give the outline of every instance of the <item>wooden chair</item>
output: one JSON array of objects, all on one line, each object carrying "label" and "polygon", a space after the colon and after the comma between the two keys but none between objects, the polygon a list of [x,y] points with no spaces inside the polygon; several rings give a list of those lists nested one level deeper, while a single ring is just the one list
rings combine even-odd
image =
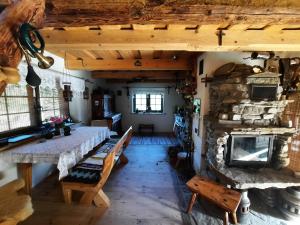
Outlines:
[{"label": "wooden chair", "polygon": [[1,187],[0,188],[0,225],[15,225],[19,222],[24,220],[30,216],[33,212],[33,210],[30,196],[23,194],[18,194],[18,190],[19,191],[24,188],[25,184],[24,180],[23,179],[20,179],[13,181]]},{"label": "wooden chair", "polygon": [[191,198],[187,209],[187,213],[190,213],[197,197],[198,196],[202,197],[207,200],[215,204],[221,208],[225,211],[223,221],[223,225],[228,225],[228,212],[232,217],[232,221],[233,219],[234,224],[237,224],[236,212],[241,200],[241,194],[237,191],[227,188],[208,179],[197,175],[190,180],[186,184],[193,194]]},{"label": "wooden chair", "polygon": [[[115,163],[115,157],[121,150],[123,146],[126,141],[130,140],[132,132],[132,127],[130,127],[122,137],[111,150],[103,160],[103,168],[101,172],[101,178],[99,182],[95,184],[89,184],[78,182],[68,182],[62,181],[61,183],[65,202],[68,204],[72,204],[72,191],[79,191],[84,192],[80,200],[80,204],[85,205],[90,205],[94,202],[97,207],[110,207],[110,201],[102,189],[106,182],[110,174]],[[120,156],[120,161],[127,163],[128,161],[127,157],[122,152]]]}]

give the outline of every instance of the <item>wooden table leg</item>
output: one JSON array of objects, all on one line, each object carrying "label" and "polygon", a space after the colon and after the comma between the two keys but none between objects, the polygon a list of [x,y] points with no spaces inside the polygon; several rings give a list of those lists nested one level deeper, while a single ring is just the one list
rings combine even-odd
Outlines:
[{"label": "wooden table leg", "polygon": [[18,168],[21,175],[25,182],[25,184],[24,189],[26,194],[31,195],[32,187],[32,163],[18,163]]},{"label": "wooden table leg", "polygon": [[228,212],[225,211],[223,221],[223,225],[228,225],[229,223]]},{"label": "wooden table leg", "polygon": [[231,215],[232,219],[234,224],[238,224],[236,212],[232,212]]},{"label": "wooden table leg", "polygon": [[188,214],[191,212],[197,196],[197,193],[193,193],[190,200],[187,211]]}]

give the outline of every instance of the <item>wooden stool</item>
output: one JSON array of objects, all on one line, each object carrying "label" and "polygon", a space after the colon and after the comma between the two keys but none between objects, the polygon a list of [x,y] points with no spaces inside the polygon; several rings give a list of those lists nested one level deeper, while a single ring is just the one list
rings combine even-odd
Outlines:
[{"label": "wooden stool", "polygon": [[15,180],[1,187],[0,188],[0,225],[15,225],[19,222],[24,220],[30,216],[33,212],[33,210],[30,196],[18,193],[20,190],[24,188],[25,184],[24,180],[20,179],[19,180]]},{"label": "wooden stool", "polygon": [[233,219],[234,224],[237,224],[237,220],[236,213],[238,207],[241,200],[241,193],[235,190],[229,189],[210,180],[206,178],[197,175],[190,179],[186,184],[193,194],[190,200],[189,205],[187,209],[187,213],[190,213],[198,195],[217,205],[218,207],[222,208],[225,212],[223,222],[224,225],[228,225],[228,212],[232,217],[232,221]]}]

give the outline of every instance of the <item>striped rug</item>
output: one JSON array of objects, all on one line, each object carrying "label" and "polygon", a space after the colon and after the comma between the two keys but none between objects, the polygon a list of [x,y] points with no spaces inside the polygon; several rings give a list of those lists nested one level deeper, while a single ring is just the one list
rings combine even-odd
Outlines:
[{"label": "striped rug", "polygon": [[130,144],[137,145],[177,145],[178,143],[178,142],[175,137],[171,136],[133,136],[131,140]]}]

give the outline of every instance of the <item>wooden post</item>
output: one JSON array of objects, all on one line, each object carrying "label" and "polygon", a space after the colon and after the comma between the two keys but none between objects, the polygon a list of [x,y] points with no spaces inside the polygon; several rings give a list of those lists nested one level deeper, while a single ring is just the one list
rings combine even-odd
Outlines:
[{"label": "wooden post", "polygon": [[197,193],[193,193],[190,200],[187,211],[188,214],[191,213],[192,209],[196,199],[197,195]]},{"label": "wooden post", "polygon": [[[16,41],[16,37],[20,24],[25,22],[29,22],[37,27],[41,27],[44,17],[45,4],[45,0],[17,0],[10,5],[6,7],[0,15],[0,29],[1,33],[0,38],[0,66],[5,66],[12,67],[16,68],[21,60],[22,54],[18,46]],[[1,82],[0,95],[4,90],[3,85]]]},{"label": "wooden post", "polygon": [[25,183],[24,190],[26,194],[31,195],[32,185],[32,163],[18,163],[18,168],[22,178],[24,179]]}]

